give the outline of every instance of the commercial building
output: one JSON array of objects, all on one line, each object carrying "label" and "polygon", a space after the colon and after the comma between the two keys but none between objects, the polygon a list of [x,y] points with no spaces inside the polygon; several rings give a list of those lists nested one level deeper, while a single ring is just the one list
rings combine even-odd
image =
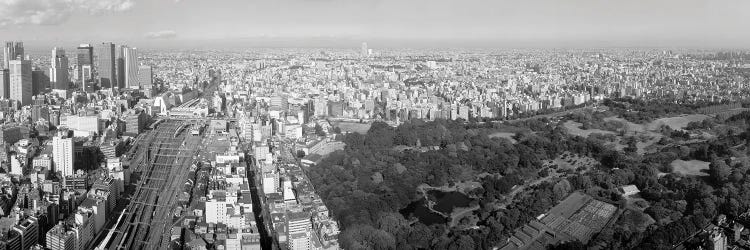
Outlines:
[{"label": "commercial building", "polygon": [[126,118],[125,133],[133,136],[137,135],[143,131],[145,127],[148,120],[146,113],[142,110],[138,109],[139,110],[134,110],[127,114]]},{"label": "commercial building", "polygon": [[99,121],[99,118],[96,116],[87,116],[73,115],[69,115],[61,119],[61,124],[67,127],[71,130],[73,130],[76,137],[84,137],[88,136],[92,134],[99,134],[102,130],[102,125]]},{"label": "commercial building", "polygon": [[38,219],[36,217],[30,216],[18,224],[11,229],[20,236],[20,249],[25,250],[29,249],[38,243],[39,231]]},{"label": "commercial building", "polygon": [[53,160],[56,171],[60,171],[65,176],[70,176],[74,174],[74,144],[72,138],[64,138],[56,135],[53,139]]},{"label": "commercial building", "polygon": [[44,92],[44,90],[48,89],[50,85],[50,78],[51,77],[47,76],[46,72],[40,69],[34,69],[32,72],[32,96],[34,96]]},{"label": "commercial building", "polygon": [[81,44],[77,49],[77,68],[76,70],[78,83],[84,83],[93,80],[93,47],[88,44]]},{"label": "commercial building", "polygon": [[137,49],[135,48],[123,47],[124,68],[125,88],[138,89],[139,87],[138,72]]},{"label": "commercial building", "polygon": [[151,88],[153,85],[153,66],[141,65],[138,69],[138,77],[140,85],[142,88]]},{"label": "commercial building", "polygon": [[141,90],[147,98],[151,98],[155,94],[153,82],[153,67],[151,66],[141,65],[138,70],[138,77]]},{"label": "commercial building", "polygon": [[99,45],[97,49],[98,75],[99,82],[101,88],[111,88],[117,86],[116,80],[115,44],[106,42]]},{"label": "commercial building", "polygon": [[32,83],[33,85],[32,76],[32,72],[31,61],[25,60],[11,60],[9,64],[10,78],[10,99],[20,102],[22,106],[32,104]]},{"label": "commercial building", "polygon": [[122,89],[127,87],[125,81],[125,64],[124,49],[128,47],[126,46],[120,45],[122,46],[118,46],[115,52],[115,59],[116,81],[118,88]]},{"label": "commercial building", "polygon": [[79,211],[75,213],[72,217],[75,227],[73,230],[76,232],[77,236],[76,244],[78,249],[89,249],[93,239],[95,235],[94,226],[94,221],[93,214]]},{"label": "commercial building", "polygon": [[227,204],[225,196],[217,196],[219,197],[214,197],[210,200],[205,202],[205,217],[206,223],[225,223],[226,218],[227,214]]},{"label": "commercial building", "polygon": [[52,250],[72,250],[76,249],[76,236],[74,231],[68,230],[69,228],[62,223],[59,223],[46,233],[46,248]]},{"label": "commercial building", "polygon": [[309,213],[301,212],[291,212],[287,214],[288,217],[286,230],[288,235],[288,239],[289,249],[294,250],[303,250],[311,249],[311,238],[312,228],[311,217]]},{"label": "commercial building", "polygon": [[10,61],[19,59],[23,59],[24,55],[24,49],[23,44],[24,43],[20,42],[9,41],[5,43],[4,52],[4,56],[3,67],[4,69],[8,69],[10,64]]},{"label": "commercial building", "polygon": [[0,69],[0,98],[10,99],[10,73],[8,69]]},{"label": "commercial building", "polygon": [[57,47],[52,50],[52,54],[50,71],[49,75],[51,84],[53,89],[62,90],[68,90],[69,76],[68,68],[69,66],[69,60],[65,53],[63,49]]}]

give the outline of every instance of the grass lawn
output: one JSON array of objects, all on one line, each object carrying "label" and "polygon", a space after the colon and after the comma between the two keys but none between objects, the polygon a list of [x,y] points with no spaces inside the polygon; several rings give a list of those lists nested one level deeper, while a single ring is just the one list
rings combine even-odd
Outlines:
[{"label": "grass lawn", "polygon": [[568,131],[568,133],[573,135],[580,136],[585,138],[589,136],[589,135],[593,133],[608,134],[614,134],[614,132],[597,129],[592,129],[584,130],[579,127],[583,124],[573,121],[569,121],[564,122],[564,126]]},{"label": "grass lawn", "polygon": [[705,115],[699,114],[695,114],[691,115],[684,115],[675,117],[661,118],[654,121],[648,124],[648,128],[651,130],[656,130],[662,125],[666,125],[676,130],[680,129],[684,129],[690,122],[697,121],[701,121],[710,117]]},{"label": "grass lawn", "polygon": [[367,123],[345,122],[331,122],[332,127],[338,127],[340,128],[342,132],[356,132],[365,135],[371,126],[371,123]]},{"label": "grass lawn", "polygon": [[709,162],[697,160],[684,161],[679,159],[672,162],[671,165],[673,168],[673,172],[677,173],[681,173],[685,175],[704,176],[709,176],[706,172],[709,168]]},{"label": "grass lawn", "polygon": [[497,132],[492,134],[491,134],[487,137],[492,138],[496,138],[498,137],[505,138],[512,142],[512,143],[516,143],[517,141],[512,137],[516,135],[515,133],[505,132]]}]

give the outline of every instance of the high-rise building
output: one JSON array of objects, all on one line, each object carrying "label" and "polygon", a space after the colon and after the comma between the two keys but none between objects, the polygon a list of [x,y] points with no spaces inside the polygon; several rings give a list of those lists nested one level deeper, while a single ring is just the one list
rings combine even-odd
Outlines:
[{"label": "high-rise building", "polygon": [[296,250],[311,249],[312,245],[311,243],[312,225],[310,216],[308,213],[300,212],[291,212],[287,214],[288,218],[287,223],[287,229],[289,249]]},{"label": "high-rise building", "polygon": [[93,79],[93,47],[88,44],[81,44],[77,49],[77,69],[76,67],[77,74],[77,78],[79,83],[84,83],[88,81]]},{"label": "high-rise building", "polygon": [[49,75],[51,84],[53,89],[66,90],[68,89],[69,76],[68,72],[69,62],[68,58],[65,54],[64,50],[56,47],[52,51],[51,66]]},{"label": "high-rise building", "polygon": [[366,57],[369,55],[368,46],[366,42],[363,42],[361,46],[361,56]]},{"label": "high-rise building", "polygon": [[70,176],[74,174],[74,143],[72,138],[64,138],[60,136],[54,136],[53,139],[53,160],[56,171],[62,172],[64,176]]},{"label": "high-rise building", "polygon": [[153,94],[153,88],[154,90],[153,81],[153,67],[151,66],[143,65],[139,67],[138,72],[138,80],[139,78],[140,89],[145,93],[147,97],[151,98]]},{"label": "high-rise building", "polygon": [[73,230],[77,236],[76,245],[77,243],[77,249],[89,249],[92,241],[94,237],[94,219],[92,213],[79,211],[72,215],[73,216],[76,226]]},{"label": "high-rise building", "polygon": [[125,120],[126,120],[125,130],[125,134],[136,136],[142,132],[146,124],[148,118],[145,111],[137,109],[129,112],[133,112],[126,114]]},{"label": "high-rise building", "polygon": [[118,86],[118,88],[122,89],[127,87],[125,84],[125,66],[124,49],[128,47],[120,45],[116,50],[115,60],[116,70],[116,78],[117,78],[116,82]]},{"label": "high-rise building", "polygon": [[10,73],[10,99],[20,102],[22,106],[26,105],[30,105],[32,102],[32,83],[33,85],[32,76],[32,72],[31,61],[25,60],[11,60],[9,69]]},{"label": "high-rise building", "polygon": [[19,42],[7,41],[4,50],[4,55],[3,68],[8,69],[10,65],[10,61],[12,60],[23,59],[24,55],[24,51],[23,44],[22,42]]},{"label": "high-rise building", "polygon": [[208,223],[226,223],[227,211],[227,203],[224,197],[213,197],[215,198],[205,202],[205,221]]},{"label": "high-rise building", "polygon": [[32,72],[32,97],[41,93],[45,90],[49,88],[50,84],[50,77],[46,75],[46,72],[40,69],[34,69]]},{"label": "high-rise building", "polygon": [[0,69],[0,98],[4,98],[6,99],[10,98],[10,77],[9,79],[10,74],[8,69]]},{"label": "high-rise building", "polygon": [[286,96],[282,95],[275,95],[270,98],[270,107],[275,110],[279,110],[285,112],[288,108],[288,99]]},{"label": "high-rise building", "polygon": [[138,77],[137,49],[135,48],[123,47],[124,66],[124,70],[125,82],[126,82],[125,87],[128,88],[135,89],[139,88]]},{"label": "high-rise building", "polygon": [[115,44],[111,43],[103,43],[97,48],[98,60],[98,70],[97,70],[99,78],[100,88],[111,88],[117,86],[116,71],[116,65]]},{"label": "high-rise building", "polygon": [[76,249],[76,239],[75,232],[71,230],[67,230],[66,226],[61,223],[56,225],[46,233],[46,248],[53,250],[72,250]]},{"label": "high-rise building", "polygon": [[20,249],[25,250],[29,249],[38,243],[39,230],[38,219],[35,217],[31,216],[26,219],[22,221],[17,225],[13,226],[12,230],[20,235]]}]

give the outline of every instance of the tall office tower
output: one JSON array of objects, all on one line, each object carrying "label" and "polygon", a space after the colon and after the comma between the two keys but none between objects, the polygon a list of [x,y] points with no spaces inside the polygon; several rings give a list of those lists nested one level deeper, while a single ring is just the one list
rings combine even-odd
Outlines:
[{"label": "tall office tower", "polygon": [[39,94],[44,92],[45,90],[49,88],[50,82],[50,77],[46,75],[46,72],[40,69],[37,68],[32,71],[32,96],[35,96]]},{"label": "tall office tower", "polygon": [[81,44],[77,49],[77,69],[76,67],[77,74],[77,78],[79,83],[84,83],[89,80],[93,79],[93,47],[88,44]]},{"label": "tall office tower", "polygon": [[53,89],[67,90],[68,88],[69,79],[68,66],[69,62],[64,50],[56,47],[52,51],[51,67],[49,75],[51,84]]},{"label": "tall office tower", "polygon": [[123,56],[125,60],[124,63],[125,67],[124,71],[125,81],[126,82],[125,87],[128,88],[135,89],[139,88],[138,78],[138,74],[137,49],[135,48],[123,47]]},{"label": "tall office tower", "polygon": [[117,78],[116,82],[118,86],[118,88],[122,89],[127,87],[125,84],[125,60],[123,50],[128,47],[120,45],[116,50],[116,58],[115,62],[116,66],[116,78]]},{"label": "tall office tower", "polygon": [[10,85],[10,99],[15,100],[21,103],[21,106],[30,105],[32,102],[32,72],[31,61],[25,60],[10,60]]},{"label": "tall office tower", "polygon": [[22,42],[17,42],[7,41],[4,50],[4,55],[3,68],[8,69],[10,65],[9,65],[11,60],[21,59],[23,59],[24,55],[24,51],[23,44]]},{"label": "tall office tower", "polygon": [[97,63],[98,61],[98,72],[100,87],[103,88],[112,88],[117,86],[115,58],[116,58],[115,51],[115,44],[111,43],[102,43],[97,50],[98,58]]},{"label": "tall office tower", "polygon": [[363,57],[367,57],[369,55],[368,46],[366,42],[363,42],[361,46],[361,54]]},{"label": "tall office tower", "polygon": [[20,249],[25,250],[29,249],[38,243],[39,229],[38,220],[36,217],[30,216],[30,217],[20,222],[20,224],[13,226],[12,231],[20,235]]},{"label": "tall office tower", "polygon": [[153,86],[153,67],[151,66],[143,65],[138,67],[138,75],[139,83],[142,88],[149,88]]},{"label": "tall office tower", "polygon": [[0,98],[2,98],[9,99],[10,97],[10,77],[9,79],[10,74],[8,69],[0,69]]},{"label": "tall office tower", "polygon": [[153,97],[154,92],[153,79],[153,70],[152,66],[149,66],[143,65],[139,67],[138,74],[139,82],[141,91],[143,91],[144,95],[149,98]]},{"label": "tall office tower", "polygon": [[54,136],[53,139],[53,160],[56,171],[62,172],[63,176],[70,176],[74,174],[74,146],[72,138],[64,138],[60,136]]}]

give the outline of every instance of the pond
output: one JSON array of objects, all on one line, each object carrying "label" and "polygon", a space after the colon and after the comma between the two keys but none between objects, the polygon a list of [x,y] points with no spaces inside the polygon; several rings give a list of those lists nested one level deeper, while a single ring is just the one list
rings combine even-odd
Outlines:
[{"label": "pond", "polygon": [[441,212],[437,213],[429,209],[424,198],[411,203],[406,207],[398,211],[405,217],[408,218],[412,216],[417,218],[421,222],[426,225],[439,224],[447,223],[447,217],[440,214],[441,213],[448,215],[452,212],[454,208],[465,207],[469,207],[472,199],[462,193],[454,191],[452,192],[444,192],[437,190],[431,190],[427,192],[430,199],[435,201],[433,208],[436,211]]},{"label": "pond", "polygon": [[443,224],[447,222],[447,218],[443,216],[438,213],[431,211],[427,206],[426,201],[424,198],[417,201],[411,203],[406,207],[398,211],[406,218],[408,218],[412,216],[416,217],[419,221],[426,225],[439,224]]},{"label": "pond", "polygon": [[469,207],[472,200],[466,195],[462,193],[454,191],[450,192],[444,192],[437,190],[431,190],[427,192],[429,197],[434,198],[435,203],[433,209],[444,214],[450,214],[454,208],[461,207]]}]

